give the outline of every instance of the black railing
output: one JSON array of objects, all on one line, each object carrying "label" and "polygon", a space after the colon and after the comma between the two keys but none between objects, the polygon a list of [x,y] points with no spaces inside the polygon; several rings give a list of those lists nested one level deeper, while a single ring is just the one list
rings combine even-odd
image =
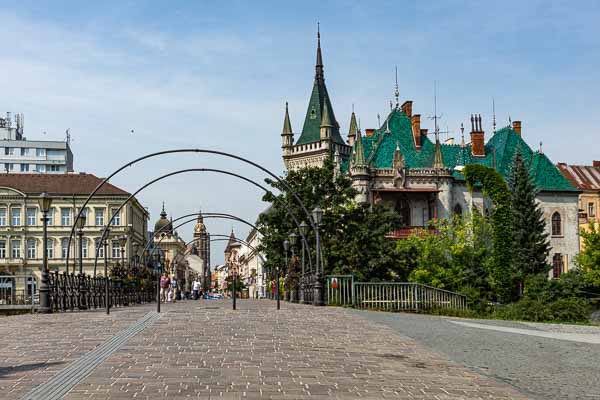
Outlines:
[{"label": "black railing", "polygon": [[[88,309],[105,308],[107,299],[106,290],[107,279],[103,277],[94,277],[86,275],[80,275],[55,272],[49,275],[50,305],[55,312],[79,309]],[[119,307],[146,303],[155,301],[156,295],[156,290],[153,284],[141,286],[140,282],[116,280],[108,278],[108,300],[110,307]]]}]

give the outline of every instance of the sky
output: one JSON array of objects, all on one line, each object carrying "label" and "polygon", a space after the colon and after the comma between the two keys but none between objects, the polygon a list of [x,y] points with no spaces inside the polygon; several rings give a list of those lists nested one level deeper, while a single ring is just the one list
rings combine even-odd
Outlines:
[{"label": "sky", "polygon": [[[413,112],[422,114],[422,127],[433,131],[434,81],[437,88],[437,106],[443,138],[457,137],[461,122],[467,127],[471,113],[481,114],[487,139],[492,131],[492,102],[499,128],[508,124],[509,118],[523,121],[523,136],[533,149],[541,149],[555,162],[589,164],[600,156],[597,138],[600,133],[600,2],[594,1],[313,1],[109,1],[95,2],[67,1],[0,0],[0,94],[0,112],[25,113],[25,136],[31,139],[64,140],[66,128],[70,130],[76,171],[103,176],[141,155],[157,151],[182,148],[205,148],[231,152],[250,159],[281,175],[284,171],[280,148],[285,102],[289,102],[293,130],[300,133],[313,83],[317,25],[320,21],[326,83],[341,130],[346,134],[353,104],[363,128],[376,128],[378,114],[385,118],[393,95],[396,65],[401,101],[413,100]],[[233,177],[213,173],[195,172],[167,178],[143,191],[138,198],[151,211],[150,226],[159,216],[162,201],[173,218],[196,211],[232,213],[253,222],[264,208],[261,190]],[[180,154],[153,158],[130,168],[115,177],[113,183],[131,192],[158,176],[184,168],[221,168],[261,181],[266,174],[238,161],[208,155]],[[227,235],[233,230],[244,239],[249,227],[230,221],[212,219],[205,222],[212,233]],[[213,264],[221,262],[224,242],[212,246]],[[190,240],[193,223],[179,229],[180,235]]]}]

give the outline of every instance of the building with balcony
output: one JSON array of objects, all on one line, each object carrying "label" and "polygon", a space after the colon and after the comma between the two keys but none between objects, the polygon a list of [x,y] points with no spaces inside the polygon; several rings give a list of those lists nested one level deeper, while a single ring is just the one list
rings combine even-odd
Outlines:
[{"label": "building with balcony", "polygon": [[6,118],[0,118],[0,167],[2,172],[17,173],[58,173],[73,172],[73,154],[70,148],[68,137],[66,141],[51,141],[29,140],[23,135],[24,118],[22,114],[17,114],[13,120],[10,114],[7,114]]},{"label": "building with balcony", "polygon": [[[121,210],[117,212],[122,203],[129,198],[130,194],[124,190],[108,183],[103,186],[85,207],[86,223],[81,237],[82,253],[79,252],[79,235],[75,234],[69,248],[69,237],[73,223],[87,197],[103,179],[84,173],[68,174],[0,174],[0,275],[31,275],[39,279],[42,265],[43,251],[48,254],[49,271],[65,271],[65,263],[68,250],[70,259],[69,271],[73,271],[74,260],[78,260],[75,269],[79,271],[79,256],[83,261],[83,269],[86,274],[104,274],[104,261],[106,255],[109,270],[124,259],[127,266],[136,251],[140,251],[146,243],[148,212],[135,198],[130,199]],[[53,201],[48,216],[48,241],[44,246],[42,216],[38,203],[39,195],[45,191]],[[105,247],[100,240],[103,229],[110,223],[108,240]],[[123,248],[118,239],[127,236],[126,244]],[[110,221],[111,217],[116,211],[115,217]],[[96,252],[99,257],[95,263]]]}]

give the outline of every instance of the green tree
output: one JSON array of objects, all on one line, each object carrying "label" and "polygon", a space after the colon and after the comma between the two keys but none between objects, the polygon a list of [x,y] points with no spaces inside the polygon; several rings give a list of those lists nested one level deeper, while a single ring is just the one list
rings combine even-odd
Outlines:
[{"label": "green tree", "polygon": [[576,261],[582,271],[585,282],[589,285],[595,287],[600,287],[600,228],[598,224],[594,224],[590,224],[588,229],[582,229],[579,236],[583,239],[582,250],[577,257]]},{"label": "green tree", "polygon": [[[397,216],[395,212],[382,206],[371,207],[354,203],[355,190],[351,187],[351,180],[344,174],[334,175],[334,163],[329,158],[321,168],[311,167],[289,172],[283,180],[300,198],[309,212],[317,206],[321,207],[324,211],[320,232],[322,247],[322,259],[325,273],[351,273],[364,280],[381,279],[389,279],[394,261],[393,253],[394,243],[384,237],[397,225]],[[291,216],[294,215],[298,221],[307,221],[308,217],[283,183],[268,180],[269,184],[280,191],[279,195],[268,193],[262,198],[270,204],[270,208],[259,217],[259,226],[263,234],[261,248],[266,254],[268,267],[281,270],[282,277],[288,269],[285,265],[282,243],[292,231],[297,232],[297,228]],[[315,234],[310,228],[307,239],[311,248],[310,259],[315,267]],[[299,256],[300,242],[295,251]],[[308,257],[305,268],[309,268]]]},{"label": "green tree", "polygon": [[545,219],[542,211],[535,199],[538,192],[526,166],[520,151],[516,152],[509,181],[509,188],[511,196],[511,217],[512,247],[512,264],[516,283],[521,287],[527,276],[548,272],[547,259],[550,249]]},{"label": "green tree", "polygon": [[507,185],[502,176],[494,169],[476,164],[467,165],[462,171],[468,184],[472,190],[476,185],[480,185],[483,191],[492,201],[494,205],[490,215],[493,237],[492,255],[487,265],[489,273],[489,282],[495,296],[500,302],[511,302],[515,297],[515,286],[513,281],[512,258],[512,249],[513,239],[511,231],[512,227],[511,198]]}]

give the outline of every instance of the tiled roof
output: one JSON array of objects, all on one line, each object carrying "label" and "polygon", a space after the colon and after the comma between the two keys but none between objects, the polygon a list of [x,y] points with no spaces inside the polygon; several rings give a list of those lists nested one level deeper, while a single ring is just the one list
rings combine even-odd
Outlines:
[{"label": "tiled roof", "polygon": [[561,172],[569,181],[575,187],[582,190],[600,190],[600,166],[586,166],[570,165],[563,163],[558,163],[557,167]]},{"label": "tiled roof", "polygon": [[[517,151],[520,150],[524,159],[530,166],[530,172],[539,190],[546,191],[577,191],[544,154],[532,150],[522,138],[511,127],[506,127],[497,131],[489,140],[485,146],[485,157],[473,157],[470,145],[463,146],[459,145],[441,144],[443,165],[448,168],[454,168],[459,165],[479,164],[495,168],[505,179],[510,175],[512,162]],[[415,148],[411,125],[409,117],[400,110],[394,109],[388,116],[381,127],[374,132],[373,136],[363,138],[364,155],[370,166],[376,168],[391,168],[393,164],[393,156],[395,149],[399,147],[405,160],[405,165],[409,168],[430,168],[434,165],[435,145],[426,135],[421,135],[422,146],[419,151]],[[453,174],[457,180],[464,180],[464,176],[456,169]],[[389,132],[385,132],[389,122]]]},{"label": "tiled roof", "polygon": [[[57,174],[41,174],[5,173],[0,175],[0,187],[7,187],[15,189],[28,195],[34,194],[38,195],[45,191],[50,195],[88,195],[101,183],[103,179],[91,174],[81,173]],[[129,193],[107,182],[98,192],[99,195],[129,195]]]}]

